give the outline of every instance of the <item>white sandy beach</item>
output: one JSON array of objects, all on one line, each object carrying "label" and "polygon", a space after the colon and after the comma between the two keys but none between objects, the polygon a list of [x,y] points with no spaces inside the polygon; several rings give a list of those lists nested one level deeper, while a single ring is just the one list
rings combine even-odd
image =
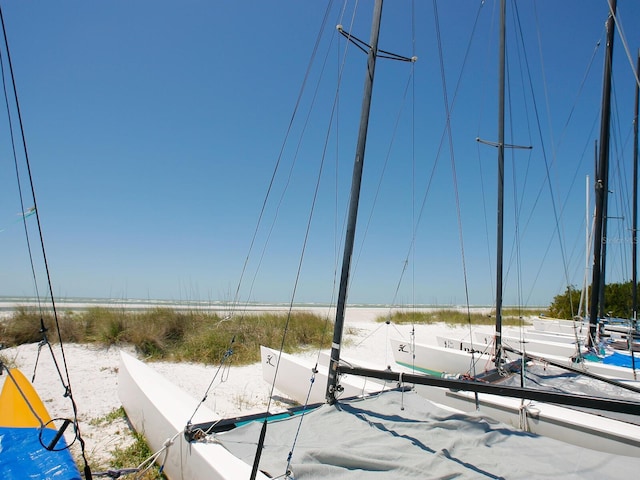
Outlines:
[{"label": "white sandy beach", "polygon": [[[109,468],[112,449],[132,441],[131,431],[123,419],[105,421],[105,417],[121,406],[117,389],[117,378],[120,350],[116,348],[105,349],[93,346],[63,345],[74,397],[79,415],[80,427],[92,469],[96,471]],[[389,314],[386,308],[360,308],[347,309],[345,325],[347,332],[342,352],[346,357],[374,362],[382,367],[393,363],[389,345],[389,338],[409,339],[413,327],[409,325],[397,325],[375,322],[376,318]],[[246,366],[233,366],[217,375],[205,403],[209,408],[222,417],[229,417],[265,411],[271,387],[263,381],[260,364]],[[64,397],[64,391],[49,352],[43,350],[38,361],[34,384],[52,417],[73,418],[69,399]],[[216,365],[180,363],[154,362],[153,367],[195,398],[203,398],[218,369]],[[27,378],[31,378],[38,355],[38,344],[30,344],[1,351],[5,358],[22,369]],[[445,334],[463,338],[470,335],[468,327],[454,328],[440,324],[429,326],[415,326],[416,340],[425,343],[435,343],[435,336]],[[58,362],[62,362],[59,345],[54,345]],[[326,314],[326,308],[305,308]],[[319,352],[308,352],[300,355],[313,357]],[[473,327],[477,330],[491,330],[487,327]],[[135,354],[131,348],[124,349]],[[76,444],[73,451],[78,451]]]}]

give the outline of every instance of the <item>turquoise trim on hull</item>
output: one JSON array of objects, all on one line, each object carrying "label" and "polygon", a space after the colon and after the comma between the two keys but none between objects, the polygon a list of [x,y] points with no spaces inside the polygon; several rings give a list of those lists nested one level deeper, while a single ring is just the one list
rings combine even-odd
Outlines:
[{"label": "turquoise trim on hull", "polygon": [[432,370],[431,370],[402,362],[396,361],[397,364],[402,366],[434,377],[441,378],[443,377],[443,372]]}]

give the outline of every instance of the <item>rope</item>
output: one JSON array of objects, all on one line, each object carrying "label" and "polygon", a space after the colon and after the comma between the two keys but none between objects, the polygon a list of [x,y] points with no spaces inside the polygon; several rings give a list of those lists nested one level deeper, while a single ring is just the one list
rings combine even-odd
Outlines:
[{"label": "rope", "polygon": [[158,468],[159,475],[163,473],[165,464],[168,457],[169,448],[174,444],[176,438],[177,438],[185,432],[181,431],[178,432],[172,437],[166,440],[160,450],[154,453],[144,460],[135,468],[110,469],[103,472],[97,472],[92,475],[99,477],[107,477],[115,479],[129,475],[136,475],[135,478],[139,479],[143,478],[144,474],[151,469],[158,458],[164,453],[164,458]]},{"label": "rope", "polygon": [[529,419],[528,414],[528,408],[529,404],[525,404],[525,400],[521,398],[521,403],[519,409],[519,428],[526,432],[530,432],[530,428],[528,420]]},{"label": "rope", "polygon": [[133,474],[138,472],[138,468],[124,468],[122,469],[112,469],[102,472],[94,472],[92,476],[99,477],[107,477],[115,479],[119,478],[122,476]]},{"label": "rope", "polygon": [[[62,376],[62,372],[58,369],[61,380],[65,388],[65,396],[69,397],[73,411],[77,434],[81,447],[81,455],[83,459],[85,476],[90,480],[91,474],[86,455],[84,442],[77,426],[78,417],[77,408],[72,393],[69,374],[59,322],[56,309],[51,278],[42,230],[31,169],[20,105],[19,101],[4,19],[1,6],[0,8],[0,21],[2,28],[6,57],[13,93],[13,100],[17,115],[19,129],[22,142],[22,150],[24,154],[24,159],[28,175],[31,196],[33,201],[33,209],[35,216],[49,293],[57,332],[60,344],[60,351],[66,379],[66,384]],[[36,296],[39,302],[40,295],[38,291],[33,258],[25,216],[23,221],[34,283],[36,290]],[[20,199],[23,213],[25,211],[20,182],[20,176],[18,170],[14,135],[11,127],[11,139],[17,178],[20,192]],[[5,78],[4,61],[2,61],[2,75],[5,100],[9,117],[8,98]],[[57,369],[58,365],[53,351],[50,346],[51,354]]]},{"label": "rope", "polygon": [[[261,208],[247,254],[245,258],[234,296],[233,305],[239,305],[240,291],[250,258],[256,244],[258,233],[262,224],[266,210],[267,205],[272,192],[277,174],[279,172],[285,149],[301,104],[303,95],[306,90],[306,86],[309,79],[311,70],[318,52],[322,33],[326,28],[328,16],[331,10],[333,0],[328,3],[315,44],[306,69],[305,73],[285,134],[270,180],[267,187]],[[257,274],[262,262],[281,204],[280,202],[274,214],[274,218],[271,226],[256,269],[247,298],[251,298],[251,293],[256,280]],[[284,196],[286,185],[281,196]]]},{"label": "rope", "polygon": [[[279,351],[283,353],[286,336],[289,328],[291,317],[291,313],[296,295],[302,269],[303,262],[305,258],[312,221],[314,217],[315,209],[318,198],[321,180],[325,162],[327,149],[329,142],[329,133],[334,119],[339,97],[339,87],[335,95],[331,115],[331,119],[327,134],[321,158],[310,210],[304,237],[295,280],[287,317]],[[337,31],[360,49],[367,52],[370,47],[365,43],[348,33],[344,31],[341,25],[339,25]],[[416,57],[411,58],[411,59],[383,51],[381,57],[414,62]],[[258,452],[255,459],[252,474],[252,478],[257,468],[260,452],[262,446],[258,444]],[[272,383],[267,410],[269,409],[275,389],[275,381]],[[315,376],[314,372],[306,399],[305,405],[307,405],[310,397],[311,389]],[[276,364],[274,379],[278,374],[281,355],[280,355]],[[292,457],[297,440],[297,434],[294,439],[289,459]],[[339,72],[338,85],[340,82],[344,68],[344,61]],[[267,420],[265,416],[263,427],[263,431],[266,430]],[[303,415],[300,419],[299,429],[303,419]],[[315,94],[312,102],[315,103]]]},{"label": "rope", "polygon": [[137,468],[139,474],[136,478],[142,478],[142,475],[148,471],[152,468],[156,460],[163,454],[164,454],[163,460],[159,467],[159,473],[162,474],[164,469],[165,464],[168,456],[168,451],[170,447],[174,444],[175,439],[183,433],[182,431],[177,433],[169,439],[167,439],[163,445],[163,447],[140,464]]},{"label": "rope", "polygon": [[[279,350],[281,354],[284,350],[285,340],[289,328],[292,312],[304,259],[316,202],[318,197],[319,187],[326,155],[328,143],[328,136],[331,126],[329,126],[318,173],[310,213],[308,219],[293,290]],[[333,2],[328,3],[307,69],[290,122],[273,174],[260,216],[261,219],[286,145],[306,86],[310,71],[317,54],[322,34],[326,27],[329,13]],[[261,455],[263,438],[266,433],[267,419],[265,416],[260,442],[259,441],[254,459],[251,475],[251,480],[256,476]],[[269,237],[274,227],[276,217],[281,205],[298,156],[299,143],[289,175],[281,196],[269,233]],[[274,379],[268,399],[267,412],[269,409],[274,395],[275,383],[279,369],[281,355],[279,355],[274,374]],[[334,118],[338,95],[336,90],[331,118]],[[310,108],[304,125],[303,132],[306,130],[311,112]],[[317,86],[311,103],[314,105],[318,90]],[[260,223],[260,219],[253,236],[255,240]],[[268,241],[268,238],[262,253],[260,264],[264,255]],[[326,64],[327,56],[325,56],[322,72]],[[255,270],[254,283],[257,276],[257,269]],[[291,450],[292,453],[295,445],[295,440]],[[343,69],[339,72],[341,78]]]},{"label": "rope", "polygon": [[[300,416],[290,451],[288,453],[287,458],[287,462],[285,474],[288,479],[292,472],[291,464],[295,448],[302,427],[302,423],[307,412],[306,408],[309,403],[310,396],[313,385],[315,381],[315,377],[318,371],[317,368],[317,364],[312,370],[312,374],[306,399],[305,398],[304,408]],[[266,417],[265,419],[265,425],[266,423]]]},{"label": "rope", "polygon": [[[337,28],[338,32],[346,38],[358,48],[365,53],[371,50],[371,46],[367,43],[355,36],[345,31],[344,30],[342,25],[338,25]],[[412,57],[407,57],[380,49],[377,50],[376,56],[379,58],[383,58],[401,61],[410,62],[415,62],[418,58],[414,56]]]},{"label": "rope", "polygon": [[[600,39],[598,39],[586,68],[577,94],[560,136],[560,140],[556,148],[560,145],[581,94],[587,78],[601,43]],[[523,233],[526,232],[534,211],[542,194],[546,183],[549,182],[549,187],[552,193],[553,191],[548,173],[550,168],[554,166],[556,162],[555,153],[553,155],[551,165],[547,165],[547,160],[543,144],[543,157],[547,166],[547,175],[540,186],[537,196],[531,209],[529,217],[525,223],[525,227]],[[546,250],[532,286],[529,297],[533,294],[536,284],[543,267],[543,264],[547,256],[556,233],[560,229],[557,220],[550,238]],[[562,216],[565,207],[571,197],[574,183],[582,164],[582,162],[576,167],[564,202],[560,210],[560,216]],[[584,153],[590,145],[590,140],[585,143],[582,157],[584,160]],[[591,131],[594,129],[598,119],[594,118]],[[537,28],[539,43],[541,43],[540,29]],[[546,82],[545,84],[545,96],[546,94]],[[536,20],[539,18],[536,13]],[[565,264],[566,269],[566,261],[563,260]]]},{"label": "rope", "polygon": [[[453,187],[455,199],[459,241],[460,245],[466,307],[467,313],[468,324],[471,325],[471,319],[469,290],[464,243],[464,236],[463,232],[460,199],[457,177],[456,165],[451,127],[451,110],[448,98],[446,83],[444,61],[440,28],[440,24],[436,0],[433,3],[438,50],[438,54],[443,92],[443,100],[446,116],[445,131],[448,137],[450,153],[450,159],[452,174]],[[474,361],[473,354],[473,340],[470,334],[472,349],[472,362]],[[475,370],[473,374],[475,377]]]},{"label": "rope", "polygon": [[207,388],[203,397],[198,404],[195,409],[191,416],[187,422],[187,427],[191,425],[194,417],[200,408],[206,400],[215,380],[223,369],[224,366],[227,361],[233,354],[233,345],[235,341],[235,336],[231,339],[229,347],[225,352],[211,381]]}]

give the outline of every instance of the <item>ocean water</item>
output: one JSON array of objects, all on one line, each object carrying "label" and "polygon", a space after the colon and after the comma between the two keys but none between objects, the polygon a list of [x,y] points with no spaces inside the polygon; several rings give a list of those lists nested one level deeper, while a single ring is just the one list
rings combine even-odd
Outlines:
[{"label": "ocean water", "polygon": [[[97,307],[134,311],[156,308],[170,308],[176,310],[223,312],[241,309],[256,310],[281,310],[288,307],[288,304],[268,303],[252,303],[239,306],[227,301],[189,301],[154,299],[95,298],[66,297],[55,299],[55,306],[57,311],[81,311]],[[49,312],[52,308],[51,299],[38,299],[30,297],[17,297],[5,296],[0,298],[0,317],[5,317],[9,315],[19,307],[36,308],[41,308]]]},{"label": "ocean water", "polygon": [[[290,304],[285,302],[245,302],[233,304],[231,301],[215,300],[200,301],[194,300],[139,299],[129,298],[95,298],[66,297],[54,299],[57,312],[72,311],[83,311],[91,308],[98,307],[123,310],[128,312],[144,310],[154,308],[170,308],[174,310],[191,311],[201,311],[219,313],[228,313],[242,311],[266,311],[281,312],[289,309]],[[0,318],[6,318],[19,307],[36,308],[41,308],[46,311],[52,311],[52,304],[51,299],[38,299],[31,297],[7,296],[0,296]],[[331,305],[324,303],[296,303],[293,308],[300,309],[332,309]],[[348,308],[390,308],[386,304],[350,304]],[[417,307],[432,308],[443,308],[443,306],[435,306],[425,305]]]},{"label": "ocean water", "polygon": [[[235,303],[225,300],[208,300],[204,301],[190,300],[147,299],[125,298],[104,298],[63,297],[54,299],[57,311],[72,310],[82,310],[94,307],[100,307],[122,309],[129,311],[153,308],[170,308],[178,310],[187,310],[191,309],[212,311],[239,310],[258,310],[262,311],[277,310],[283,310],[291,307],[289,302],[245,302]],[[11,312],[20,307],[41,307],[47,309],[53,306],[50,298],[39,300],[33,297],[7,296],[0,296],[0,312]],[[328,303],[295,303],[294,307],[298,309],[303,308],[332,308]],[[393,308],[387,304],[367,304],[349,303],[348,308]],[[412,305],[411,308],[445,308],[463,308],[456,305],[428,305]],[[490,306],[479,305],[472,308],[490,308]]]}]

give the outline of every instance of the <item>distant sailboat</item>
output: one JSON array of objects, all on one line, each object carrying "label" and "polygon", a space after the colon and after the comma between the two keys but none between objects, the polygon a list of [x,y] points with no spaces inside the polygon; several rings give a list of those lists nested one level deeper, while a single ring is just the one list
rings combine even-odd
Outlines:
[{"label": "distant sailboat", "polygon": [[[640,365],[640,360],[620,353],[609,352],[605,355],[587,355],[582,339],[577,336],[573,322],[566,322],[565,331],[574,338],[568,343],[561,337],[543,339],[526,336],[524,346],[521,338],[503,336],[502,329],[503,250],[504,156],[504,62],[505,47],[504,42],[504,10],[501,10],[500,51],[499,63],[498,124],[498,142],[494,144],[498,149],[498,197],[496,291],[496,321],[495,332],[491,341],[483,334],[478,345],[465,346],[464,350],[472,355],[466,370],[460,371],[452,369],[464,363],[464,355],[448,352],[436,353],[435,346],[419,344],[412,347],[420,352],[414,354],[423,359],[439,356],[439,368],[421,363],[415,366],[435,372],[446,363],[443,357],[448,355],[452,370],[442,370],[474,375],[473,367],[478,359],[473,356],[490,348],[493,353],[497,369],[506,358],[505,349],[512,352],[511,359],[515,361],[524,349],[533,356],[546,358],[550,361],[569,367],[576,367],[579,362],[583,370],[608,377],[629,380],[636,380],[635,366]],[[610,6],[611,13],[607,21],[607,45],[604,66],[598,169],[596,180],[596,207],[594,225],[591,301],[589,308],[590,325],[585,345],[594,351],[598,341],[596,326],[603,310],[604,244],[603,238],[606,224],[606,197],[608,178],[609,133],[611,86],[611,67],[615,29],[614,20],[616,1],[612,0]],[[449,338],[449,346],[454,345],[456,349],[462,349],[462,343]],[[396,351],[396,355],[403,358],[397,360],[406,365],[407,361],[402,352]]]}]

